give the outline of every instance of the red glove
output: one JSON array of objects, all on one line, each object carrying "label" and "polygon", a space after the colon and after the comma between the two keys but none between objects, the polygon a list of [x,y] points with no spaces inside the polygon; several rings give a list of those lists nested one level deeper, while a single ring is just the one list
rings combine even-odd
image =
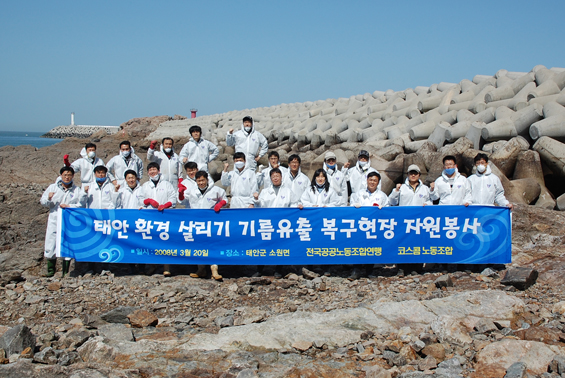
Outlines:
[{"label": "red glove", "polygon": [[151,141],[149,148],[154,150],[157,143],[157,140],[152,140],[154,141]]},{"label": "red glove", "polygon": [[65,166],[69,167],[71,165],[68,159],[69,159],[69,155],[67,154],[65,154],[64,157],[63,156]]},{"label": "red glove", "polygon": [[373,206],[380,206],[376,203],[373,203]]},{"label": "red glove", "polygon": [[163,211],[163,210],[172,206],[172,204],[170,201],[166,203],[158,206],[158,211]]},{"label": "red glove", "polygon": [[178,181],[178,185],[181,185],[183,181],[183,178],[179,178]]},{"label": "red glove", "polygon": [[180,201],[184,200],[184,191],[188,189],[183,185],[179,183],[178,189],[179,195],[179,199]]},{"label": "red glove", "polygon": [[152,199],[149,198],[144,200],[144,205],[148,206],[150,205],[155,208],[157,208],[159,207],[159,203]]},{"label": "red glove", "polygon": [[226,205],[227,202],[224,200],[223,200],[219,202],[214,206],[214,210],[217,212],[219,212],[221,208],[225,205]]}]

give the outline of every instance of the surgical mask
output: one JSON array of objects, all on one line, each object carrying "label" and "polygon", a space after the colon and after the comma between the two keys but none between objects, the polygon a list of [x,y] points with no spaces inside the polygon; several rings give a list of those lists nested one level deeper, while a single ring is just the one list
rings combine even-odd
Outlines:
[{"label": "surgical mask", "polygon": [[96,182],[99,183],[104,183],[106,181],[106,177],[101,177],[103,178],[97,177],[96,178]]},{"label": "surgical mask", "polygon": [[94,151],[89,151],[88,153],[88,157],[92,159],[93,158],[96,156],[96,152]]},{"label": "surgical mask", "polygon": [[318,184],[316,181],[316,186],[319,188],[325,188],[325,182],[322,184]]},{"label": "surgical mask", "polygon": [[252,127],[244,127],[244,130],[248,133],[251,131]]},{"label": "surgical mask", "polygon": [[72,178],[71,180],[67,182],[61,179],[62,183],[66,185],[69,185],[73,183],[73,182]]},{"label": "surgical mask", "polygon": [[151,179],[151,180],[155,182],[159,181],[160,177],[160,173],[159,173],[154,176],[149,178]]},{"label": "surgical mask", "polygon": [[486,166],[481,164],[482,165],[478,165],[477,168],[476,168],[479,173],[484,173],[486,169]]},{"label": "surgical mask", "polygon": [[132,150],[128,150],[126,151],[121,151],[122,156],[127,157],[130,155],[131,151]]},{"label": "surgical mask", "polygon": [[444,173],[448,176],[450,176],[454,173],[455,173],[456,168],[451,168],[447,169],[444,169]]},{"label": "surgical mask", "polygon": [[172,149],[173,148],[165,148],[164,151],[169,154],[170,152],[171,154]]},{"label": "surgical mask", "polygon": [[235,162],[235,168],[240,169],[241,169],[245,166],[245,162],[237,161],[239,162]]},{"label": "surgical mask", "polygon": [[328,169],[333,169],[331,170],[335,169],[336,165],[335,164],[331,165],[327,163],[326,164],[326,165]]},{"label": "surgical mask", "polygon": [[367,162],[365,161],[358,161],[359,166],[361,167],[365,167],[367,164]]}]

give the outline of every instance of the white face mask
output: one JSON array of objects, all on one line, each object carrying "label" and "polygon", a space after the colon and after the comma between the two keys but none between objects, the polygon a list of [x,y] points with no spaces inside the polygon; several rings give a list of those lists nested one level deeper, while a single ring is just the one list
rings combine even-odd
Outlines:
[{"label": "white face mask", "polygon": [[88,153],[88,157],[92,159],[93,158],[96,156],[96,152],[94,151],[89,151]]},{"label": "white face mask", "polygon": [[131,151],[132,150],[128,150],[126,151],[121,151],[122,156],[127,157],[130,155]]},{"label": "white face mask", "polygon": [[248,133],[251,131],[252,127],[244,127],[244,130]]},{"label": "white face mask", "polygon": [[240,169],[241,169],[245,166],[245,162],[237,161],[239,162],[235,162],[235,168]]},{"label": "white face mask", "polygon": [[367,162],[365,161],[360,161],[358,162],[360,167],[365,167],[367,164]]},{"label": "white face mask", "polygon": [[480,173],[484,173],[486,170],[486,166],[481,164],[482,165],[478,165],[477,167],[477,171]]},{"label": "white face mask", "polygon": [[166,153],[170,153],[172,150],[172,148],[166,148],[164,149]]},{"label": "white face mask", "polygon": [[160,177],[160,173],[156,174],[155,176],[151,177],[151,180],[155,182],[157,182],[158,181]]}]

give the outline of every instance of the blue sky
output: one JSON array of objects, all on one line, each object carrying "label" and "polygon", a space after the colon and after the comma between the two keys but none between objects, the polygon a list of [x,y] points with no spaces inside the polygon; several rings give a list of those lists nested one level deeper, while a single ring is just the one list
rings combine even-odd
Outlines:
[{"label": "blue sky", "polygon": [[493,75],[497,70],[529,71],[536,65],[565,67],[565,52],[563,48],[565,5],[564,1],[361,1],[206,1],[49,1],[1,0],[0,8],[0,130],[46,131],[55,126],[70,123],[70,112],[76,112],[76,122],[82,124],[117,125],[135,117],[178,114],[189,116],[191,107],[199,109],[198,116],[234,110],[341,97],[388,89],[399,90],[446,81],[455,82],[481,74]]}]

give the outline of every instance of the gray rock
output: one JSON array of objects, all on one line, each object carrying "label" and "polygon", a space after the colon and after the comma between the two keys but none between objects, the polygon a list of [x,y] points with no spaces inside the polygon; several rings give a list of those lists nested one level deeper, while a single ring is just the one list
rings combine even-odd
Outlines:
[{"label": "gray rock", "polygon": [[383,352],[382,357],[391,365],[398,366],[402,366],[406,365],[407,362],[405,357],[397,353],[387,350]]},{"label": "gray rock", "polygon": [[101,314],[101,319],[109,323],[116,323],[129,324],[130,322],[127,316],[139,309],[138,307],[120,306],[102,315]]},{"label": "gray rock", "polygon": [[507,370],[506,374],[503,378],[525,378],[526,376],[527,365],[523,362],[516,362],[511,365]]},{"label": "gray rock", "polygon": [[510,267],[501,281],[501,284],[509,286],[513,286],[520,290],[525,290],[531,286],[536,282],[538,275],[537,270],[531,268],[521,267]]},{"label": "gray rock", "polygon": [[20,270],[8,270],[10,271],[5,271],[0,273],[0,285],[4,285],[9,283],[23,280],[22,275],[22,271]]},{"label": "gray rock", "polygon": [[474,328],[477,332],[484,333],[489,333],[498,330],[497,326],[491,321],[487,319],[481,319],[475,324]]},{"label": "gray rock", "polygon": [[59,343],[60,346],[66,348],[78,348],[89,339],[93,335],[87,330],[83,328],[79,329],[75,329],[70,331],[62,337],[60,338]]},{"label": "gray rock", "polygon": [[0,338],[0,349],[4,349],[7,356],[14,354],[19,354],[29,346],[34,351],[36,344],[36,340],[35,335],[32,334],[30,329],[25,325],[19,325],[10,329],[3,334]]},{"label": "gray rock", "polygon": [[494,278],[498,278],[498,273],[494,270],[491,268],[485,268],[481,273],[481,275],[488,277]]},{"label": "gray rock", "polygon": [[231,316],[221,317],[217,317],[215,320],[216,323],[220,328],[231,327],[234,325],[234,316],[230,315]]},{"label": "gray rock", "polygon": [[133,333],[132,333],[131,329],[124,324],[118,323],[112,323],[98,327],[98,334],[106,338],[118,341],[134,341]]},{"label": "gray rock", "polygon": [[315,278],[319,277],[319,274],[318,274],[303,267],[302,270],[302,274],[305,279],[312,280]]},{"label": "gray rock", "polygon": [[458,377],[462,377],[461,372],[462,374],[463,368],[462,370],[461,364],[458,358],[456,357],[446,360],[440,363],[435,371],[437,377],[453,378]]},{"label": "gray rock", "polygon": [[63,366],[67,366],[74,363],[81,362],[81,358],[77,352],[69,351],[65,351],[60,355],[58,359],[57,364]]},{"label": "gray rock", "polygon": [[42,350],[34,354],[33,361],[39,363],[53,365],[57,363],[57,359],[55,350],[51,347],[47,347]]},{"label": "gray rock", "polygon": [[243,369],[237,374],[236,378],[257,378],[258,376],[256,372],[254,370],[250,369]]},{"label": "gray rock", "polygon": [[565,356],[563,355],[556,355],[553,359],[549,366],[549,371],[552,372],[560,374],[565,374]]},{"label": "gray rock", "polygon": [[256,277],[252,278],[248,281],[246,281],[245,285],[269,285],[271,284],[271,280],[270,280],[266,277]]},{"label": "gray rock", "polygon": [[435,280],[434,283],[437,288],[448,287],[452,287],[453,285],[453,281],[452,281],[450,276],[448,275],[442,275]]}]

